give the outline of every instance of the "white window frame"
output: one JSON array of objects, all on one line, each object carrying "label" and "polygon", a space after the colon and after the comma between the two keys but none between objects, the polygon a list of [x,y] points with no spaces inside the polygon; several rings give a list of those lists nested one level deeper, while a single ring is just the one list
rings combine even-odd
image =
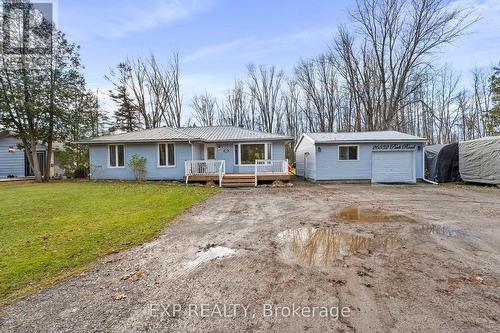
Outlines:
[{"label": "white window frame", "polygon": [[[156,151],[157,155],[157,168],[175,168],[176,166],[176,146],[174,142],[159,142],[157,145]],[[163,144],[164,146],[165,144],[166,154],[165,153],[166,161],[166,165],[160,165],[160,155],[159,146]],[[168,151],[168,145],[171,144],[172,144],[174,149],[174,154],[173,152],[174,158],[174,164],[172,165],[168,165],[168,158],[169,160]]]},{"label": "white window frame", "polygon": [[[352,145],[339,145],[338,148],[338,161],[341,162],[352,162],[359,161],[360,147],[359,145],[355,145],[351,144]],[[354,159],[350,159],[344,160],[340,159],[340,153],[341,147],[357,147],[357,155],[355,161]]]},{"label": "white window frame", "polygon": [[264,159],[268,160],[267,159],[268,155],[268,147],[270,147],[271,149],[271,158],[272,160],[272,142],[244,142],[242,143],[238,143],[238,166],[253,166],[256,164],[243,164],[241,163],[242,145],[264,145]]},{"label": "white window frame", "polygon": [[209,160],[208,157],[208,148],[213,148],[214,150],[214,159],[212,160],[217,160],[217,145],[215,144],[205,144],[204,147],[204,160]]},{"label": "white window frame", "polygon": [[[118,169],[122,169],[126,167],[126,149],[125,144],[108,144],[107,149],[107,164],[108,168]],[[111,166],[110,161],[110,148],[111,146],[115,146],[116,162],[117,165],[115,166]],[[118,146],[123,146],[124,158],[124,164],[123,166],[119,166],[118,164],[119,159],[118,154]]]}]

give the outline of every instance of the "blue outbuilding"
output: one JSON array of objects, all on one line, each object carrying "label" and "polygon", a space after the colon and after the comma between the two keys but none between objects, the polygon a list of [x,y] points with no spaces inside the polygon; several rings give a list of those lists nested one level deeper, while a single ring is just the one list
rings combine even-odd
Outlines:
[{"label": "blue outbuilding", "polygon": [[317,181],[326,180],[347,180],[370,181],[376,183],[414,183],[419,179],[423,178],[424,159],[423,148],[427,140],[423,138],[395,131],[372,131],[370,132],[321,133],[304,133],[295,146],[297,174],[306,178]]}]

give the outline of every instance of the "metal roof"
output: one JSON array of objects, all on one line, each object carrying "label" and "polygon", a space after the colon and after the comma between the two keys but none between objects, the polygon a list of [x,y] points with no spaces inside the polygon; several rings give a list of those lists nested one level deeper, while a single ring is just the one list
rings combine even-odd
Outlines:
[{"label": "metal roof", "polygon": [[369,131],[367,132],[351,132],[329,133],[305,133],[308,137],[312,139],[315,143],[323,143],[344,141],[353,142],[365,141],[368,142],[395,141],[401,142],[402,141],[428,141],[424,138],[419,137],[396,131]]},{"label": "metal roof", "polygon": [[76,143],[109,143],[132,142],[136,143],[145,142],[174,141],[191,141],[214,142],[256,141],[283,140],[292,140],[293,138],[287,136],[251,130],[239,127],[229,126],[213,126],[209,127],[194,127],[170,128],[164,127],[139,131],[114,135],[97,137],[79,141]]},{"label": "metal roof", "polygon": [[368,142],[426,142],[427,139],[419,137],[396,131],[367,131],[365,132],[341,132],[337,133],[331,132],[304,133],[295,146],[295,150],[303,139],[307,138],[315,144],[320,143],[345,143]]}]

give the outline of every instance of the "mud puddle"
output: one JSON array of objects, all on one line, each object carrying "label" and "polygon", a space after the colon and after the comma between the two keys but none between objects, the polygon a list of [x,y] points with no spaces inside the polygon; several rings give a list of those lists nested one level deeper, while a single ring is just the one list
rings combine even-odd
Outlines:
[{"label": "mud puddle", "polygon": [[298,229],[289,229],[278,234],[278,240],[282,248],[282,254],[285,259],[298,262],[299,264],[307,266],[328,266],[345,257],[357,252],[371,249],[384,251],[399,247],[401,240],[398,235],[392,235],[382,240],[377,241],[372,238],[359,235],[335,231],[324,228],[300,228]]},{"label": "mud puddle", "polygon": [[413,218],[400,214],[396,214],[390,213],[378,208],[363,208],[355,206],[351,206],[342,209],[339,211],[331,215],[331,219],[337,222],[362,224],[379,223],[404,222],[414,222]]},{"label": "mud puddle", "polygon": [[223,258],[230,257],[236,254],[236,251],[230,248],[219,246],[214,246],[197,253],[195,259],[183,263],[182,265],[184,268],[191,269],[211,260]]}]

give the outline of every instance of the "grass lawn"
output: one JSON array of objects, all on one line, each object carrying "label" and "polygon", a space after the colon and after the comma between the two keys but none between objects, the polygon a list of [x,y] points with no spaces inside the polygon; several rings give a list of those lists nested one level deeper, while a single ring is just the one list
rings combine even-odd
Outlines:
[{"label": "grass lawn", "polygon": [[173,185],[158,183],[133,183],[55,182],[46,184],[22,183],[0,183],[0,304],[54,282],[60,279],[85,269],[91,262],[100,256],[125,249],[151,239],[177,215],[193,205],[209,197],[216,189],[204,187]]}]

